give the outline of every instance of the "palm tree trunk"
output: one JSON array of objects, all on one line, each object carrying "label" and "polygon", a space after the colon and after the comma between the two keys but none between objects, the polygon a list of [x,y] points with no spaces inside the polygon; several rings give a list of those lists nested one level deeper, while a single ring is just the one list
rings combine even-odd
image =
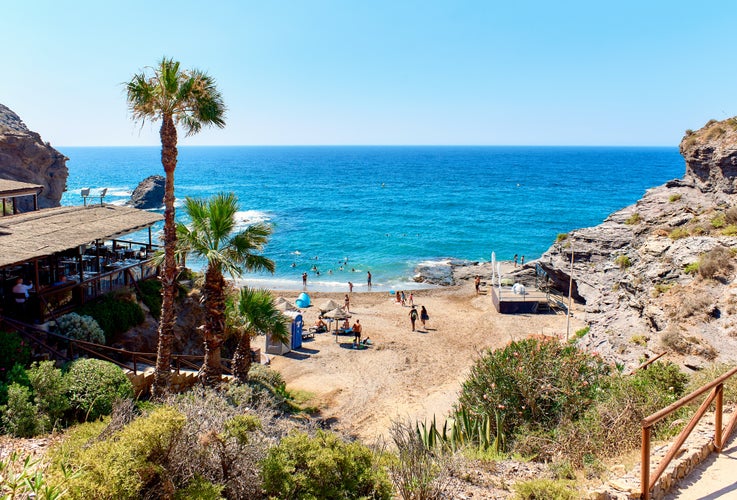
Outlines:
[{"label": "palm tree trunk", "polygon": [[221,357],[221,347],[224,339],[225,319],[225,280],[218,266],[208,265],[205,276],[204,303],[206,311],[206,319],[203,332],[204,340],[204,360],[202,369],[200,373],[200,379],[206,386],[216,386],[220,383],[222,374]]},{"label": "palm tree trunk", "polygon": [[177,132],[171,115],[164,115],[160,132],[162,147],[161,160],[166,176],[164,202],[165,207],[164,218],[164,263],[161,277],[162,283],[162,308],[159,326],[157,356],[152,395],[156,398],[161,398],[169,392],[171,377],[170,371],[175,319],[174,301],[176,289],[176,278],[177,272],[175,258],[176,235],[174,198],[174,174],[177,162]]},{"label": "palm tree trunk", "polygon": [[242,332],[233,356],[233,373],[235,377],[239,382],[246,383],[248,380],[248,376],[250,369],[251,361],[251,357],[250,353],[251,349],[251,336],[249,331]]}]

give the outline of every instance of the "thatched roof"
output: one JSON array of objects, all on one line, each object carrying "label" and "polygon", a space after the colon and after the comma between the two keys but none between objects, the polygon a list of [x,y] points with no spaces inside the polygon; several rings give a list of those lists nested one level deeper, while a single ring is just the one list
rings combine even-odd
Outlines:
[{"label": "thatched roof", "polygon": [[33,184],[11,180],[4,179],[0,179],[0,198],[7,198],[19,196],[38,194],[44,188],[41,185]]},{"label": "thatched roof", "polygon": [[0,218],[0,267],[22,262],[71,249],[98,240],[114,239],[145,228],[163,219],[162,215],[132,208],[108,205],[91,205],[87,206],[67,206],[34,211]]}]

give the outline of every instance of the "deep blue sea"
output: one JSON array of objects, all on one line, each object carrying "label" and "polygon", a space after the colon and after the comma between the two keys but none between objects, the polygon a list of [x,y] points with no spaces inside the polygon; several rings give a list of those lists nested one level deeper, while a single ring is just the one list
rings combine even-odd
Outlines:
[{"label": "deep blue sea", "polygon": [[[273,288],[301,289],[301,274],[308,271],[310,288],[345,290],[347,281],[353,281],[358,292],[366,287],[366,271],[373,273],[374,289],[408,288],[416,264],[450,258],[489,260],[493,250],[499,260],[510,260],[514,254],[525,255],[528,261],[539,256],[553,243],[558,233],[598,224],[611,213],[636,201],[649,189],[684,174],[685,164],[676,147],[180,147],[175,180],[178,207],[184,197],[206,197],[221,191],[233,191],[240,199],[242,221],[263,221],[273,225],[273,234],[264,254],[277,263],[275,276],[249,276],[252,283]],[[58,148],[68,157],[69,178],[62,205],[81,204],[80,190],[108,188],[106,202],[123,203],[142,179],[153,174],[163,175],[159,147]],[[178,220],[184,220],[183,210],[177,211]]]}]

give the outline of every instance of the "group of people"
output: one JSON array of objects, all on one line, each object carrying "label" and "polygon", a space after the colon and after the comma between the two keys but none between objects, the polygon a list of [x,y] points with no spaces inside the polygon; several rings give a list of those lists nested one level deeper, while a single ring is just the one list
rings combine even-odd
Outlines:
[{"label": "group of people", "polygon": [[[397,304],[401,304],[403,306],[407,305],[407,298],[404,291],[396,291],[395,298],[396,296],[396,302]],[[413,292],[410,292],[408,302],[410,306],[414,306],[414,297]]]},{"label": "group of people", "polygon": [[429,319],[429,315],[424,304],[421,308],[420,312],[417,311],[416,306],[412,305],[409,315],[412,329],[412,331],[416,331],[416,323],[418,316],[422,324],[422,328],[426,330],[426,323]]}]

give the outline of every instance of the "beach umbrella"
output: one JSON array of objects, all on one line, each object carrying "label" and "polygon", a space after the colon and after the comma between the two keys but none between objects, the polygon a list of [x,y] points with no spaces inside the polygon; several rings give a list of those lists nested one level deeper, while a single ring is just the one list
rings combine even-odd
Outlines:
[{"label": "beach umbrella", "polygon": [[294,311],[298,309],[289,301],[282,297],[280,297],[275,300],[275,307],[281,311]]},{"label": "beach umbrella", "polygon": [[341,304],[339,304],[333,300],[332,299],[325,302],[319,306],[319,310],[323,313],[334,310],[335,309],[341,307]]},{"label": "beach umbrella", "polygon": [[336,308],[324,314],[323,316],[330,319],[335,320],[336,330],[338,329],[338,321],[346,319],[353,317],[344,311],[341,307],[336,307]]}]

